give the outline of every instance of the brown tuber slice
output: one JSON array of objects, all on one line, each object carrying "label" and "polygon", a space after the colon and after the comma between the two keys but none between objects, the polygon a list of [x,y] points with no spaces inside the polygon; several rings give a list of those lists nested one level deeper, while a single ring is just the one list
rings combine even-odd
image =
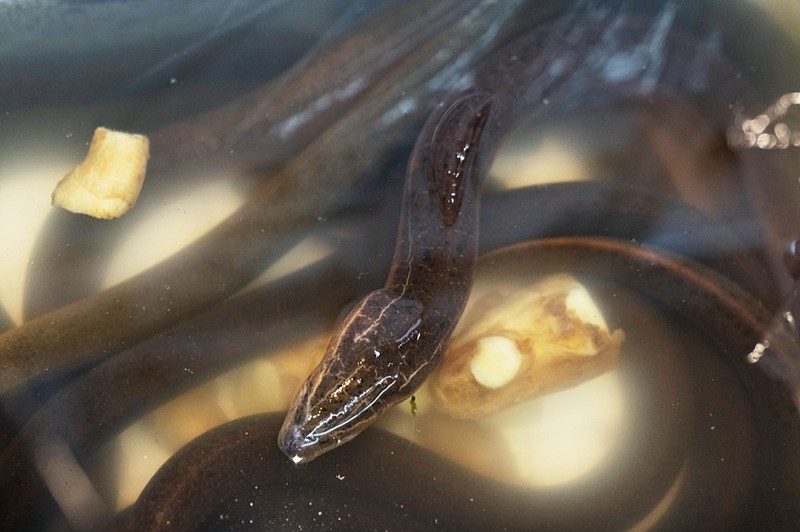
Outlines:
[{"label": "brown tuber slice", "polygon": [[83,162],[61,180],[52,193],[52,203],[72,212],[84,214],[97,218],[108,219],[117,218],[129,210],[136,202],[144,180],[146,167],[149,156],[149,142],[147,137],[143,135],[114,131],[99,126],[95,131],[86,157]]}]

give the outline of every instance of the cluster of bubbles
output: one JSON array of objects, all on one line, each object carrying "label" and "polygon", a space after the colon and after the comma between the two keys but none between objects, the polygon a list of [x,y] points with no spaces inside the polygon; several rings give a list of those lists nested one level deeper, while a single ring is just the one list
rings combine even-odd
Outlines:
[{"label": "cluster of bubbles", "polygon": [[800,148],[800,119],[796,120],[797,124],[793,131],[788,122],[789,117],[787,115],[792,107],[800,105],[800,92],[791,92],[781,96],[762,113],[753,118],[748,118],[741,113],[737,113],[734,125],[729,128],[727,136],[729,146],[736,149],[753,148],[768,150],[773,149],[785,149],[792,146]]}]

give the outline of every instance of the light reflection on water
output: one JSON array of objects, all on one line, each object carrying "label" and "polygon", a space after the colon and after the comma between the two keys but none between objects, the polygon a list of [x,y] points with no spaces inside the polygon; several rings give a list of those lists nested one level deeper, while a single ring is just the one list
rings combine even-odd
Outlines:
[{"label": "light reflection on water", "polygon": [[236,210],[244,199],[231,180],[219,179],[184,190],[185,194],[175,198],[169,198],[152,208],[150,213],[126,234],[116,247],[109,264],[103,283],[104,287],[112,286],[128,278],[165,259],[215,226]]},{"label": "light reflection on water", "polygon": [[22,309],[26,272],[35,241],[35,237],[39,232],[51,210],[50,195],[55,183],[69,169],[70,161],[44,153],[34,160],[20,160],[11,165],[0,167],[0,236],[3,243],[0,264],[0,301],[16,324],[22,323]]},{"label": "light reflection on water", "polygon": [[626,414],[626,406],[633,401],[624,394],[618,374],[613,371],[567,390],[550,394],[532,402],[519,405],[497,414],[485,422],[486,427],[499,433],[516,465],[520,477],[528,480],[529,485],[536,487],[553,487],[581,480],[584,476],[591,475],[611,454],[622,437],[630,434],[635,429],[629,426],[630,419]]}]

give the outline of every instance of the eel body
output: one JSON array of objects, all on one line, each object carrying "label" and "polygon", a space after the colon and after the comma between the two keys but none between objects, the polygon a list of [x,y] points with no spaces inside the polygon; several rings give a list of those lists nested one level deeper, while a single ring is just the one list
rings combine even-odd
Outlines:
[{"label": "eel body", "polygon": [[[596,108],[621,101],[646,101],[661,88],[692,100],[712,94],[704,113],[725,124],[739,86],[715,54],[672,28],[676,7],[668,5],[652,24],[617,15],[572,17],[545,29],[525,31],[505,48],[487,29],[486,37],[443,34],[402,61],[333,126],[312,128],[326,131],[281,174],[289,186],[269,188],[231,222],[213,237],[235,253],[229,278],[205,284],[187,275],[189,261],[168,268],[192,287],[224,285],[226,291],[205,302],[209,305],[244,284],[269,255],[265,229],[283,230],[286,217],[335,212],[356,182],[348,177],[367,173],[363,146],[368,145],[373,158],[397,143],[399,124],[382,125],[381,119],[413,95],[420,95],[411,114],[403,116],[403,132],[452,84],[428,88],[459,56],[420,68],[413,65],[439,57],[438,46],[461,50],[457,36],[481,51],[461,70],[493,97],[472,94],[437,112],[421,134],[412,159],[395,257],[386,285],[363,300],[342,323],[320,367],[315,370],[296,399],[279,435],[280,448],[297,462],[309,461],[355,436],[389,407],[411,394],[435,365],[468,293],[475,250],[480,181],[498,119],[510,102],[552,117],[561,109]],[[708,275],[696,275],[683,266],[657,268],[659,255],[644,255],[631,241],[655,246],[701,262],[723,262],[746,282],[760,265],[752,253],[733,246],[707,223],[671,206],[658,191],[598,182],[542,187],[488,198],[481,228],[484,251],[544,236],[613,236],[627,241],[612,245],[593,239],[519,245],[541,250],[534,256],[537,269],[574,267],[578,261],[590,273],[605,272],[645,293],[725,343],[723,350],[733,355],[751,347],[767,325],[756,300]],[[106,302],[129,301],[111,290],[93,303],[64,313],[45,315],[0,342],[0,358],[31,359],[31,375],[43,373],[33,362],[58,354],[86,353],[96,359],[98,346],[126,352],[75,382],[47,404],[1,457],[0,468],[8,472],[8,497],[0,503],[3,529],[28,529],[24,520],[41,516],[43,481],[31,454],[32,443],[53,437],[69,444],[82,458],[137,414],[187,385],[186,370],[209,366],[203,376],[222,370],[222,348],[207,356],[196,349],[215,349],[212,341],[198,347],[195,331],[184,331],[185,349],[174,330],[125,350],[153,332],[149,329],[124,341],[74,334],[82,343],[64,345],[62,316],[95,331],[89,315],[108,322]],[[179,455],[136,504],[137,515],[160,516],[184,511],[199,520],[222,495],[245,501],[226,481],[242,471],[249,489],[263,487],[269,477],[276,488],[264,494],[284,493],[299,500],[307,495],[307,483],[293,490],[282,473],[319,486],[325,478],[336,478],[321,497],[329,506],[342,481],[322,469],[330,460],[347,465],[347,482],[396,502],[392,490],[426,495],[437,489],[447,494],[463,525],[478,526],[483,516],[512,518],[528,527],[554,512],[526,491],[510,498],[494,513],[472,501],[482,482],[448,466],[446,475],[429,475],[435,461],[419,461],[421,450],[412,452],[424,475],[410,475],[407,481],[369,469],[362,482],[354,481],[365,451],[373,455],[369,463],[381,462],[391,445],[374,430],[353,444],[302,469],[272,458],[277,450],[263,441],[274,441],[277,427],[273,416],[254,419],[226,434],[219,454],[206,454],[224,472],[209,477],[194,456]],[[287,284],[284,296],[266,294],[263,304],[279,313],[280,300],[310,302]],[[215,305],[216,317],[193,317],[192,327],[237,318],[227,305]],[[137,309],[142,307],[141,289],[163,285],[146,277],[127,286]],[[601,517],[617,521],[597,528],[629,528],[628,516],[610,512],[604,495]],[[268,422],[253,445],[243,446],[241,433]],[[270,462],[264,477],[233,459]],[[227,263],[205,245],[190,250],[193,257],[215,257],[215,264]],[[179,497],[173,473],[199,490]],[[246,325],[256,331],[251,299],[233,301],[254,320]],[[232,327],[205,332],[222,345]],[[192,314],[169,299],[170,316]],[[168,365],[162,355],[167,339],[176,347]],[[312,196],[308,207],[291,199],[302,191]],[[463,502],[450,496],[459,486],[469,486]],[[267,514],[281,506],[275,499],[263,502]],[[628,486],[637,497],[645,492],[643,482]],[[12,390],[28,377],[24,375],[3,385]],[[155,502],[161,485],[168,509]],[[706,500],[702,504],[715,508],[731,504]],[[58,343],[41,332],[59,331]],[[575,515],[574,505],[563,510],[568,519]],[[375,258],[383,253],[362,242]],[[776,442],[762,449],[790,448]],[[335,180],[324,171],[337,166]],[[336,254],[346,255],[351,248],[340,246]],[[399,459],[398,471],[412,471]],[[659,493],[640,507],[658,502]],[[443,521],[438,507],[430,516]],[[499,491],[487,482],[486,494]],[[502,527],[500,520],[483,527]],[[88,413],[85,404],[99,406]]]},{"label": "eel body", "polygon": [[[528,31],[502,48],[476,71],[473,82],[482,92],[462,97],[443,112],[435,113],[420,134],[409,164],[403,210],[394,258],[385,287],[364,298],[339,325],[322,360],[303,385],[291,405],[277,440],[280,448],[295,463],[308,461],[352,439],[392,406],[410,396],[436,366],[468,296],[477,245],[477,216],[481,182],[481,161],[491,154],[503,133],[523,112],[546,116],[550,107],[585,105],[588,109],[626,101],[638,101],[668,90],[692,93],[700,91],[692,77],[686,75],[685,66],[701,48],[688,46],[669,31],[676,13],[665,8],[650,26],[634,19],[622,23],[602,12],[562,17],[542,31]],[[480,94],[491,94],[492,120],[487,119],[490,98]],[[651,65],[632,54],[631,50],[652,60]]]},{"label": "eel body", "polygon": [[357,304],[338,326],[322,360],[305,382],[292,403],[278,438],[280,448],[295,463],[309,460],[353,438],[387,410],[413,393],[437,365],[449,336],[460,316],[469,294],[477,251],[477,230],[483,154],[478,144],[490,117],[491,98],[484,93],[476,92],[461,96],[430,118],[420,134],[409,162],[395,254],[384,288],[372,292]]}]

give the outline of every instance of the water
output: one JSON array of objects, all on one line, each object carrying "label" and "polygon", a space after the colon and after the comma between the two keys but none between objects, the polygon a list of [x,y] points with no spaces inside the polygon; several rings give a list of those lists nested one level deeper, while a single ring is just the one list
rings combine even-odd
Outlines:
[{"label": "water", "polygon": [[[271,255],[285,258],[253,267],[256,281],[242,283],[247,296],[220,303],[240,288],[207,283],[217,299],[196,322],[177,304],[194,277],[153,286],[153,299],[131,305],[137,313],[113,326],[120,330],[157,314],[177,315],[172,331],[158,337],[158,327],[128,340],[128,353],[88,375],[82,385],[52,397],[106,355],[94,355],[73,367],[48,364],[27,389],[16,388],[2,397],[3,482],[15,486],[4,505],[30,526],[91,529],[132,503],[165,460],[192,439],[229,420],[270,411],[277,414],[243,421],[240,427],[264,438],[219,455],[220,474],[192,497],[221,492],[201,526],[231,529],[235,526],[340,528],[657,529],[797,529],[800,436],[793,387],[795,359],[746,362],[756,340],[722,304],[659,270],[632,273],[618,262],[545,252],[517,272],[567,271],[586,285],[609,325],[626,333],[617,366],[600,376],[476,421],[456,420],[438,412],[424,389],[415,398],[417,413],[406,402],[360,438],[305,468],[295,469],[274,448],[276,424],[303,377],[321,354],[338,314],[360,295],[381,283],[391,257],[400,182],[414,128],[400,126],[389,148],[377,155],[378,137],[350,155],[328,155],[329,167],[369,159],[375,176],[351,186],[353,192],[327,206],[315,199],[306,218],[273,223]],[[345,13],[343,3],[314,3],[315,17],[283,1],[164,7],[151,2],[55,4],[49,8],[12,3],[0,9],[18,27],[31,27],[1,48],[4,75],[0,85],[0,199],[3,241],[0,323],[7,329],[117,283],[163,260],[237,211],[259,187],[259,176],[295,155],[291,150],[253,159],[266,149],[246,144],[252,152],[221,153],[204,140],[180,143],[180,131],[159,129],[244,95],[291,66],[309,50],[321,50],[371,9],[361,3]],[[797,149],[727,148],[730,131],[800,88],[794,54],[798,37],[779,34],[770,24],[791,28],[797,10],[777,2],[761,6],[770,16],[754,16],[751,6],[709,3],[707,8],[677,2],[637,7],[660,27],[679,25],[715,52],[731,59],[732,82],[700,96],[664,92],[644,100],[610,100],[604,90],[555,92],[505,139],[487,187],[481,233],[483,250],[535,238],[576,235],[614,237],[701,264],[732,279],[748,297],[738,301],[769,317],[791,292],[792,281],[783,262],[784,247],[796,237]],[[94,222],[51,210],[48,197],[56,181],[80,160],[97,125],[155,133],[153,165],[140,202],[120,221]],[[166,486],[191,485],[196,458],[161,470]],[[615,56],[617,66],[643,60],[662,61],[660,47]],[[89,341],[57,328],[67,356]],[[228,242],[236,257],[261,236],[257,233]],[[788,109],[784,124],[800,131],[799,109]],[[204,280],[220,263],[205,259],[197,278]],[[747,98],[727,101],[726,90],[746,86]],[[118,30],[132,7],[143,22]],[[695,53],[696,85],[704,84],[704,65]],[[153,40],[145,27],[171,36]],[[30,37],[45,28],[52,40]],[[297,263],[317,268],[297,275]],[[562,183],[530,190],[533,183]],[[114,341],[99,350],[120,350]]]}]

